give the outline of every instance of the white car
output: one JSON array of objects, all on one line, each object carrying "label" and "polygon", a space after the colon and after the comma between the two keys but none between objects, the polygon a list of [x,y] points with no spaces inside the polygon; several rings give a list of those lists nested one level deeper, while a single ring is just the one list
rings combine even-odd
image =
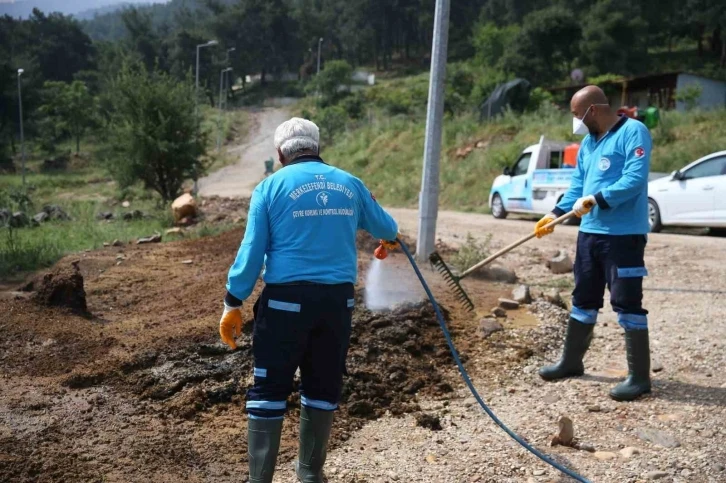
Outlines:
[{"label": "white car", "polygon": [[666,226],[709,227],[712,234],[726,234],[726,151],[720,151],[701,158],[667,176],[648,182],[649,220],[652,232],[657,232]]}]

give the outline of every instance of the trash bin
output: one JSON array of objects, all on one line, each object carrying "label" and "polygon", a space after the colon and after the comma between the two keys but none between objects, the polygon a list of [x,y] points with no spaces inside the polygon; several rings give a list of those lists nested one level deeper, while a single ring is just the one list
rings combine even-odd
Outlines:
[{"label": "trash bin", "polygon": [[644,123],[648,129],[653,129],[658,125],[659,119],[659,111],[657,107],[651,106],[646,109],[644,119]]}]

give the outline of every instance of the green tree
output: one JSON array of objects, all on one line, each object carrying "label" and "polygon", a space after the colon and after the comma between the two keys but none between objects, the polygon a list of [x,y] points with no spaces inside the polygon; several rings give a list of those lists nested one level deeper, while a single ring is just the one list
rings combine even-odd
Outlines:
[{"label": "green tree", "polygon": [[475,60],[480,66],[491,68],[502,68],[502,60],[507,49],[511,48],[519,32],[519,27],[516,25],[510,25],[503,27],[499,27],[490,21],[486,23],[478,23],[474,28],[471,40],[475,54]]},{"label": "green tree", "polygon": [[321,71],[308,86],[308,90],[312,92],[319,91],[322,96],[323,104],[327,105],[335,101],[339,96],[338,90],[340,86],[346,87],[350,85],[353,69],[347,61],[341,60],[329,61]]},{"label": "green tree", "polygon": [[190,75],[182,83],[157,68],[150,71],[138,63],[134,65],[125,64],[118,76],[112,84],[109,96],[112,107],[110,171],[122,187],[127,187],[140,180],[147,189],[155,190],[164,201],[170,201],[180,194],[185,179],[196,179],[206,171],[206,164],[203,159],[206,153],[208,134],[202,131],[199,117],[195,116],[194,85]]},{"label": "green tree", "polygon": [[627,75],[641,73],[647,71],[647,37],[643,34],[647,33],[647,24],[639,15],[637,9],[632,6],[633,2],[626,0],[599,0],[590,10],[583,23],[582,39],[580,43],[580,57],[582,65],[587,66],[587,70],[596,75],[611,72]]},{"label": "green tree", "polygon": [[507,50],[503,60],[503,64],[506,70],[526,79],[535,85],[541,85],[554,82],[564,78],[571,70],[573,61],[578,53],[578,47],[581,36],[581,29],[578,18],[568,9],[558,6],[553,6],[530,13],[525,16],[522,27],[511,48]]},{"label": "green tree", "polygon": [[44,85],[43,95],[45,102],[40,108],[41,114],[50,120],[54,126],[54,135],[56,139],[65,135],[69,136],[75,140],[76,148],[76,153],[80,153],[80,140],[87,131],[95,125],[97,109],[96,99],[92,96],[84,83],[80,81],[74,81],[70,84],[56,81],[47,81]]}]

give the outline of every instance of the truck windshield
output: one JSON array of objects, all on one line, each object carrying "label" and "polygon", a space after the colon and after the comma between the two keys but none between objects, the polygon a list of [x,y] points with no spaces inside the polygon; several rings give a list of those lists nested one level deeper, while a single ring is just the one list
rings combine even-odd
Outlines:
[{"label": "truck windshield", "polygon": [[512,171],[512,176],[525,175],[528,171],[530,161],[531,157],[531,153],[524,153],[519,159],[515,165]]}]

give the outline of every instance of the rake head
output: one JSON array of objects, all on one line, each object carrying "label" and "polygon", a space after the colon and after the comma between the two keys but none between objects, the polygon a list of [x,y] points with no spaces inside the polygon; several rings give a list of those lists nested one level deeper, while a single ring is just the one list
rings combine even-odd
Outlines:
[{"label": "rake head", "polygon": [[433,252],[429,257],[429,260],[444,279],[451,290],[463,307],[473,312],[475,310],[475,306],[459,283],[459,278],[455,276],[437,252]]}]

